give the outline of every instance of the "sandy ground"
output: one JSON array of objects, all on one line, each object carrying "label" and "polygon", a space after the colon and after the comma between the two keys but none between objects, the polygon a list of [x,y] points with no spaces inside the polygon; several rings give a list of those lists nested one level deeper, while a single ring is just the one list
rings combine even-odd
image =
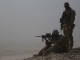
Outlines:
[{"label": "sandy ground", "polygon": [[4,56],[0,57],[0,60],[22,60],[22,59],[31,57],[33,54],[25,54],[21,55],[16,55],[8,56]]},{"label": "sandy ground", "polygon": [[80,48],[76,48],[67,53],[51,53],[46,56],[35,56],[25,59],[22,60],[80,60]]},{"label": "sandy ground", "polygon": [[33,56],[33,53],[29,54],[31,53],[27,54],[17,55],[10,55],[12,56],[8,55],[10,56],[4,56],[0,57],[0,60],[80,60],[80,48],[76,48],[67,53],[51,53],[46,56]]}]

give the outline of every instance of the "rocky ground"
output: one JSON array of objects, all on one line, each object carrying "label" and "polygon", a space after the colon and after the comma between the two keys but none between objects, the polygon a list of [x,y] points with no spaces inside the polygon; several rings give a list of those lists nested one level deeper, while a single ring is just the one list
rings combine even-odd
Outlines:
[{"label": "rocky ground", "polygon": [[25,59],[22,60],[80,60],[80,48],[75,48],[70,51],[71,52],[65,53],[51,53],[46,56],[35,56]]}]

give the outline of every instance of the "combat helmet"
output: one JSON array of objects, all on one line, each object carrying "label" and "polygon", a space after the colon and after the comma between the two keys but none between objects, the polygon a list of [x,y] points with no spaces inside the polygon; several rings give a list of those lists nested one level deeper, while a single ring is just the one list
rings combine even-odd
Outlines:
[{"label": "combat helmet", "polygon": [[64,7],[69,7],[69,3],[67,2],[65,2],[64,5]]},{"label": "combat helmet", "polygon": [[52,33],[52,35],[59,35],[59,32],[56,28]]}]

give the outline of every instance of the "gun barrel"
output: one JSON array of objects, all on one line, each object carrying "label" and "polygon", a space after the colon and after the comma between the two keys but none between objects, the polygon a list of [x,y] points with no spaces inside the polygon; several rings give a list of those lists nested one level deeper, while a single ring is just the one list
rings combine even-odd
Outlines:
[{"label": "gun barrel", "polygon": [[43,37],[41,36],[35,36],[38,37]]}]

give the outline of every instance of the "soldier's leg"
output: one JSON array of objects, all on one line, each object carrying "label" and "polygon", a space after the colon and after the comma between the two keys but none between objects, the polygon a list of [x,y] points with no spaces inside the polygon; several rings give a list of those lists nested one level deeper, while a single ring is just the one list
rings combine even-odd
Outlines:
[{"label": "soldier's leg", "polygon": [[71,40],[69,34],[69,29],[67,25],[64,27],[64,28],[63,32],[65,37],[67,38],[68,42],[69,42],[67,47],[70,48],[71,44]]},{"label": "soldier's leg", "polygon": [[70,49],[72,49],[73,45],[73,36],[72,35],[73,31],[71,27],[69,27],[68,30],[68,36]]},{"label": "soldier's leg", "polygon": [[69,39],[68,36],[68,26],[65,26],[63,30],[64,36],[68,39]]},{"label": "soldier's leg", "polygon": [[73,44],[73,36],[70,36],[70,47],[72,50]]},{"label": "soldier's leg", "polygon": [[56,52],[57,50],[56,51],[57,46],[51,46],[50,48],[45,51],[45,55],[49,54],[51,52]]},{"label": "soldier's leg", "polygon": [[69,47],[69,41],[66,35],[64,39],[65,40],[66,48],[65,50],[68,51]]},{"label": "soldier's leg", "polygon": [[63,28],[63,32],[66,37],[67,35],[67,27],[65,25]]},{"label": "soldier's leg", "polygon": [[39,53],[40,56],[44,54],[44,52],[51,46],[47,46],[43,48]]},{"label": "soldier's leg", "polygon": [[55,46],[51,46],[48,50],[45,51],[45,55],[46,55],[51,52],[58,53],[64,52],[63,51],[62,47],[59,46],[61,45],[53,45]]},{"label": "soldier's leg", "polygon": [[75,26],[75,25],[74,23],[71,27],[70,29],[69,27],[70,32],[69,30],[70,35],[69,33],[70,37],[70,41],[71,39],[70,46],[72,48],[74,43],[73,39],[73,35],[71,34],[73,34],[73,30]]}]

